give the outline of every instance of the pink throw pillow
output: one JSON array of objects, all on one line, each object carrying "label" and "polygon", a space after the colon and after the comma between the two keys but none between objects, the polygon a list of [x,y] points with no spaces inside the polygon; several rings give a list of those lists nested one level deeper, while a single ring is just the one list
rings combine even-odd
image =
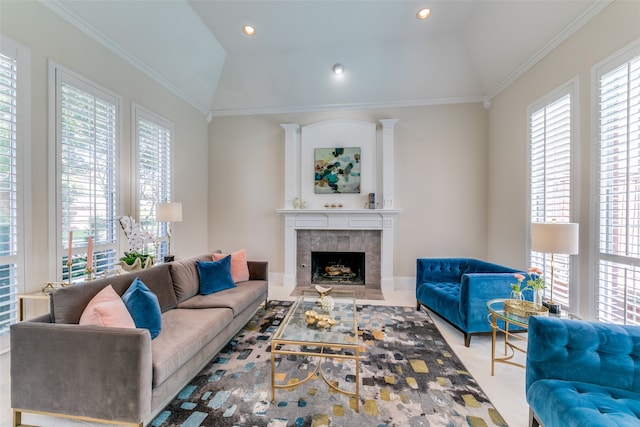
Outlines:
[{"label": "pink throw pillow", "polygon": [[[233,279],[235,283],[241,282],[249,280],[249,271],[246,256],[246,249],[241,249],[231,254],[231,274]],[[217,261],[229,255],[225,254],[214,253],[212,256],[213,261]]]},{"label": "pink throw pillow", "polygon": [[81,325],[94,325],[111,327],[136,328],[135,324],[126,306],[119,295],[116,292],[110,284],[95,295],[88,304],[82,314],[79,323]]}]

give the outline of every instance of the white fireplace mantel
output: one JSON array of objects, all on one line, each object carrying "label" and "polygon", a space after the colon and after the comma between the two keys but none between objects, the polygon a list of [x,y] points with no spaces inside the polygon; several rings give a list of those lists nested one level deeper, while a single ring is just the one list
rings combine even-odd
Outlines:
[{"label": "white fireplace mantel", "polygon": [[393,272],[394,260],[394,237],[396,222],[396,218],[401,211],[394,209],[352,209],[328,208],[323,210],[291,209],[281,209],[276,211],[284,217],[284,242],[285,250],[283,287],[293,290],[296,284],[297,258],[296,254],[297,236],[297,230],[303,229],[324,230],[381,230],[381,280],[380,284],[382,293],[394,291],[394,276]]},{"label": "white fireplace mantel", "polygon": [[[284,268],[283,285],[291,290],[296,287],[297,269],[297,230],[380,230],[380,288],[382,292],[394,291],[394,237],[397,217],[401,211],[394,208],[394,128],[398,119],[384,119],[374,123],[353,120],[335,119],[303,126],[293,123],[281,125],[285,131],[284,148],[286,169],[283,208],[276,211],[284,218]],[[361,194],[314,194],[314,148],[359,146],[362,150],[362,161]],[[378,209],[366,209],[369,193],[375,193]],[[343,206],[338,208],[324,207],[336,203]],[[301,204],[309,209],[295,209]]]}]

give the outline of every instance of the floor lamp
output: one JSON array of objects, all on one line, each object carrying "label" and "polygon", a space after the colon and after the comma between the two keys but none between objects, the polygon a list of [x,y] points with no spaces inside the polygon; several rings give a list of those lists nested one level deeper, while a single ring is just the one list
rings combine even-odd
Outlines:
[{"label": "floor lamp", "polygon": [[156,220],[159,222],[167,222],[168,251],[168,254],[164,258],[164,262],[170,262],[174,260],[174,255],[171,254],[171,222],[182,222],[182,204],[178,202],[164,202],[162,203],[158,203],[156,209]]},{"label": "floor lamp", "polygon": [[531,223],[531,249],[534,251],[551,254],[551,271],[550,298],[545,304],[551,313],[560,313],[560,304],[554,303],[553,298],[554,272],[554,254],[564,254],[573,255],[578,254],[579,238],[579,224],[575,223],[559,223],[554,221],[549,223]]}]

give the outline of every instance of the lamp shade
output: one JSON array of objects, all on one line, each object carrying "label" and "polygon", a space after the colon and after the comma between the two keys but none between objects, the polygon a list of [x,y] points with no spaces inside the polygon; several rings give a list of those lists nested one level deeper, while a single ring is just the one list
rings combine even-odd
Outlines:
[{"label": "lamp shade", "polygon": [[552,222],[550,223],[531,223],[531,250],[539,252],[557,254],[567,254],[571,255],[578,254],[579,244],[579,223],[562,223]]},{"label": "lamp shade", "polygon": [[156,209],[156,218],[158,222],[182,222],[182,204],[178,202],[165,202],[163,203],[158,203]]}]

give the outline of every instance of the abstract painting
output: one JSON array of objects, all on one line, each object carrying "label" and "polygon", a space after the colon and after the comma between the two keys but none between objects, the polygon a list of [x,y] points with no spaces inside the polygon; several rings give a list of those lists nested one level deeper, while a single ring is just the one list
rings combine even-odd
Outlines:
[{"label": "abstract painting", "polygon": [[361,150],[358,146],[354,148],[316,148],[314,153],[315,157],[315,182],[314,186],[316,194],[351,193],[360,193]]}]

